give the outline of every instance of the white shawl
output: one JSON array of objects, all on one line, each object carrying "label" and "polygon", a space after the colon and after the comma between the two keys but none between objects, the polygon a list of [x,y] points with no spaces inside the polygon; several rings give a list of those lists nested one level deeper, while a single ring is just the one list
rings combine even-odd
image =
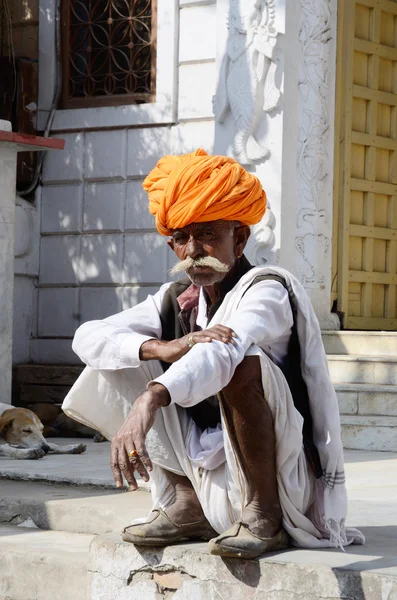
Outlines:
[{"label": "white shawl", "polygon": [[[304,508],[309,474],[302,446],[302,417],[295,408],[289,388],[280,370],[259,347],[251,347],[248,351],[260,356],[264,393],[272,412],[275,430],[279,494],[284,517],[284,525],[296,545],[303,547],[341,547],[353,543],[364,543],[364,536],[356,529],[346,529],[347,500],[338,403],[330,377],[318,321],[306,292],[298,280],[287,271],[273,267],[257,267],[250,270],[227,295],[208,327],[227,322],[238,306],[244,294],[257,276],[274,274],[283,277],[296,298],[297,310],[296,322],[301,351],[302,373],[307,386],[313,425],[313,439],[319,453],[324,476],[314,484],[314,501],[309,511]],[[147,383],[160,375],[162,371],[157,361],[151,361],[138,368],[116,371],[94,371],[87,367],[66,397],[62,409],[71,417],[99,430],[110,439],[121,426],[129,411],[131,404]],[[226,492],[227,485],[219,479],[218,469],[202,472],[188,459],[185,445],[186,439],[182,433],[180,415],[175,404],[161,411],[156,422],[157,431],[148,432],[148,450],[157,465],[188,475],[195,487],[206,515],[214,527],[222,531],[231,525],[225,522],[225,508],[230,500]],[[156,468],[152,475],[152,493],[154,505],[168,506],[164,499],[168,485],[160,470]],[[224,436],[226,455],[230,444],[225,429]],[[175,466],[171,468],[172,456],[176,457]],[[229,468],[233,469],[233,460],[228,460]]]},{"label": "white shawl", "polygon": [[[344,461],[340,422],[339,409],[336,393],[330,378],[327,359],[322,340],[320,326],[307,293],[298,279],[286,270],[276,267],[255,267],[245,274],[228,294],[208,326],[226,322],[237,309],[241,299],[256,277],[264,275],[280,275],[292,290],[297,300],[297,330],[301,351],[301,367],[304,380],[307,386],[311,413],[313,421],[313,441],[319,453],[323,474],[316,486],[316,503],[321,523],[330,536],[330,545],[342,547],[350,543],[365,543],[365,537],[355,529],[346,530],[345,521],[347,514],[347,496],[345,481]],[[283,440],[283,444],[288,445],[289,440]]]}]

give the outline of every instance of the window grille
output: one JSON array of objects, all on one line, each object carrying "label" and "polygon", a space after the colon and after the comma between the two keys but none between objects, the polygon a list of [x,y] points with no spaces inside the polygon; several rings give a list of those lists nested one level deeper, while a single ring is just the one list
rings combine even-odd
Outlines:
[{"label": "window grille", "polygon": [[78,108],[149,102],[154,101],[155,96],[156,12],[156,0],[63,0],[62,11],[62,61],[63,71],[62,108]]}]

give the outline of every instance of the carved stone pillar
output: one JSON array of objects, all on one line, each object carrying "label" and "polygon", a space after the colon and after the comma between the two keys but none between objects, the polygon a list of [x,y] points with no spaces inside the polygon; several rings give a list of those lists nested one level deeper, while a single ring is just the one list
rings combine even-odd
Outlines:
[{"label": "carved stone pillar", "polygon": [[337,0],[300,0],[299,44],[300,48],[298,134],[297,160],[298,164],[296,229],[297,275],[307,289],[323,329],[339,329],[338,316],[330,313],[332,258],[332,237],[334,146],[334,129],[337,14]]},{"label": "carved stone pillar", "polygon": [[339,329],[339,319],[330,313],[331,288],[334,124],[337,0],[218,0],[218,56],[219,78],[214,103],[216,126],[215,152],[232,155],[259,177],[267,193],[271,208],[261,223],[255,227],[246,252],[255,264],[278,263],[295,273],[308,291],[323,329]]}]

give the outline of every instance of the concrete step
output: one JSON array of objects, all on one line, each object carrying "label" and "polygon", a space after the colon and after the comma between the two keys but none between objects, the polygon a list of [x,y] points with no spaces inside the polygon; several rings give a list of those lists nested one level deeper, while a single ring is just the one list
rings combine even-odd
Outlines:
[{"label": "concrete step", "polygon": [[[85,453],[77,455],[57,455],[49,454],[39,460],[17,460],[10,458],[0,457],[0,480],[5,479],[65,484],[73,486],[93,486],[104,489],[116,490],[110,466],[110,442],[96,444],[92,439],[84,439],[87,449]],[[62,445],[81,443],[81,438],[47,438],[50,442]],[[137,475],[137,481],[140,489],[150,490],[150,486]]]},{"label": "concrete step", "polygon": [[381,416],[374,417],[370,416],[361,416],[341,415],[342,439],[344,448],[350,450],[361,450],[391,452],[397,452],[397,417]]},{"label": "concrete step", "polygon": [[391,385],[373,385],[371,384],[344,383],[340,384],[335,384],[335,389],[337,394],[341,415],[383,416],[392,416],[397,417],[397,386]]},{"label": "concrete step", "polygon": [[356,331],[329,331],[321,333],[325,349],[328,354],[338,354],[376,356],[397,356],[397,332]]},{"label": "concrete step", "polygon": [[[396,548],[382,555],[384,548],[372,545],[372,549],[364,547],[348,547],[345,553],[337,549],[331,552],[294,549],[270,554],[258,560],[246,561],[235,559],[223,559],[207,554],[207,544],[195,544],[171,546],[163,549],[138,549],[110,536],[96,537],[91,547],[90,580],[90,598],[104,600],[172,599],[177,600],[219,600],[228,598],[236,600],[309,600],[349,598],[357,600],[394,599],[397,593]],[[373,534],[370,544],[375,541]]]},{"label": "concrete step", "polygon": [[327,355],[331,378],[334,384],[345,383],[363,383],[385,385],[397,385],[397,356],[376,356],[350,355]]},{"label": "concrete step", "polygon": [[96,536],[20,528],[11,526],[0,526],[0,558],[1,562],[0,595],[1,600],[172,600],[212,600],[220,598],[232,598],[236,600],[274,600],[284,598],[290,600],[309,600],[347,598],[366,600],[395,597],[397,593],[397,556],[392,535],[379,540],[373,532],[370,547],[349,547],[345,553],[338,551],[330,552],[296,549],[272,553],[256,561],[226,560],[209,555],[206,543],[192,543],[159,548],[138,549],[131,544],[124,543],[116,535]]},{"label": "concrete step", "polygon": [[79,535],[62,532],[44,531],[0,524],[0,599],[8,600],[89,600],[88,587],[89,549],[94,537],[90,535]]},{"label": "concrete step", "polygon": [[17,406],[27,406],[38,403],[61,403],[76,380],[83,370],[83,366],[53,365],[18,365],[13,368],[13,404]]},{"label": "concrete step", "polygon": [[0,523],[27,524],[43,529],[66,531],[71,533],[100,534],[114,532],[118,533],[134,519],[145,516],[151,511],[151,495],[145,491],[128,492],[124,491],[109,491],[98,488],[80,486],[76,487],[65,485],[51,485],[37,482],[11,481],[0,481]]},{"label": "concrete step", "polygon": [[[360,600],[397,599],[397,547],[396,543],[397,499],[396,479],[397,455],[372,452],[345,452],[349,503],[348,525],[361,529],[368,539],[366,545],[348,547],[345,552],[291,548],[283,553],[272,553],[256,561],[225,560],[208,554],[206,544],[185,544],[164,548],[138,549],[122,542],[118,533],[121,521],[115,522],[131,506],[119,504],[130,497],[134,499],[132,518],[138,514],[137,495],[81,487],[74,490],[67,486],[37,484],[31,481],[19,482],[1,481],[3,519],[7,516],[4,510],[9,506],[8,518],[14,523],[0,526],[0,600],[144,600],[211,600],[222,598],[237,600],[308,600],[348,598]],[[44,519],[45,513],[23,512],[30,501],[45,508],[51,526],[73,527],[87,519],[90,527],[94,525],[94,516],[88,514],[88,505],[95,514],[95,529],[104,525],[101,521],[113,522],[118,532],[98,536],[23,528],[15,524],[26,517]],[[149,494],[141,492],[145,512]]]}]

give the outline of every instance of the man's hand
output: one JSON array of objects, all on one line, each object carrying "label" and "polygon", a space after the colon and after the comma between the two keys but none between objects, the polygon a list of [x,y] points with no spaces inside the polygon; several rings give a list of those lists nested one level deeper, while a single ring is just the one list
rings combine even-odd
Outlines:
[{"label": "man's hand", "polygon": [[167,342],[156,340],[149,340],[143,343],[140,350],[140,356],[141,360],[160,360],[167,363],[173,363],[177,361],[186,354],[192,348],[188,345],[191,338],[195,344],[202,343],[209,343],[215,340],[225,343],[230,343],[235,344],[234,339],[236,335],[234,331],[228,327],[221,325],[217,325],[208,329],[190,334],[178,339]]},{"label": "man's hand", "polygon": [[[138,487],[134,474],[136,470],[144,481],[149,481],[148,471],[152,471],[152,464],[145,445],[145,439],[154,422],[157,409],[170,403],[170,396],[168,391],[163,385],[154,383],[151,388],[141,394],[136,400],[126,420],[116,436],[112,439],[111,448],[111,467],[116,485],[119,489],[123,486],[122,473],[133,491]],[[136,456],[130,456],[134,451],[138,452]]]}]

